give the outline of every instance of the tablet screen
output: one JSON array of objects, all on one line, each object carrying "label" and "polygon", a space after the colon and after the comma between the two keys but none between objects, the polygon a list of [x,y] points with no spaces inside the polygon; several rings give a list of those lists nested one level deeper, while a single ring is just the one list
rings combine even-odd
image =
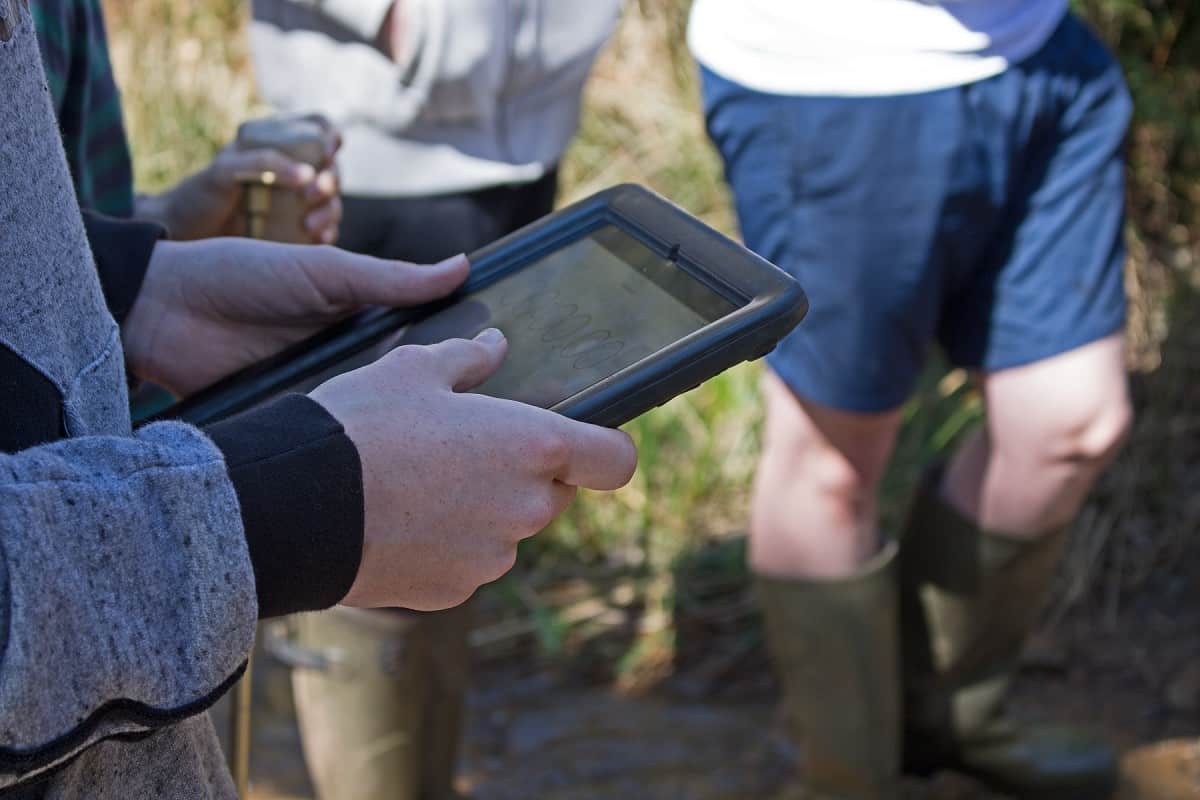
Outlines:
[{"label": "tablet screen", "polygon": [[614,226],[606,226],[524,267],[454,305],[407,328],[389,344],[427,344],[455,337],[470,338],[486,327],[500,328],[509,340],[509,352],[503,367],[476,391],[548,408],[736,310],[734,305],[678,267]]}]

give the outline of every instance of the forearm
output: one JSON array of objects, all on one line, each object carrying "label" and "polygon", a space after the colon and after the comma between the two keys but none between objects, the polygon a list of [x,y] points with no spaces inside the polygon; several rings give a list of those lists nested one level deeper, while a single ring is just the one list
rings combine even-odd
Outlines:
[{"label": "forearm", "polygon": [[172,213],[172,204],[168,193],[156,194],[139,194],[135,194],[133,218],[137,219],[154,222],[160,225],[168,231],[173,238],[179,238],[177,233],[178,221]]},{"label": "forearm", "polygon": [[69,439],[0,457],[0,743],[0,789],[53,768],[101,739],[152,731],[205,708],[236,679],[252,642],[256,607],[252,569],[234,490],[219,450],[194,428],[172,423],[146,427],[134,437],[90,437]]},{"label": "forearm", "polygon": [[211,166],[189,175],[177,184],[157,194],[137,194],[134,199],[134,218],[159,224],[165,228],[172,240],[188,241],[219,236],[225,232],[214,225],[208,210],[214,195],[224,199],[224,192],[218,189],[214,193]]},{"label": "forearm", "polygon": [[358,452],[342,427],[321,405],[303,395],[294,394],[212,426],[206,431],[223,453],[238,499],[255,578],[259,615],[263,618],[333,606],[347,594],[358,570],[362,549],[364,516],[362,472]]},{"label": "forearm", "polygon": [[165,228],[172,240],[188,241],[222,235],[222,231],[213,227],[206,215],[198,213],[198,208],[206,208],[212,193],[210,177],[205,169],[188,176],[177,184],[158,194],[137,194],[134,199],[134,218],[159,224]]},{"label": "forearm", "polygon": [[346,595],[358,570],[363,532],[362,478],[357,453],[340,426],[321,406],[299,394],[210,428],[211,440],[195,429],[178,423],[160,423],[140,430],[135,438],[109,437],[72,439],[0,457],[0,674],[0,788],[36,777],[104,738],[151,731],[208,707],[237,679],[252,641],[254,617],[329,607]]}]

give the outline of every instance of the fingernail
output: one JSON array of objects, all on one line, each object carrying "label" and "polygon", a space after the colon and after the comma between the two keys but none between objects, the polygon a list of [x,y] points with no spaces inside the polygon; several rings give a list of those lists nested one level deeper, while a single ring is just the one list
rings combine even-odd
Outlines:
[{"label": "fingernail", "polygon": [[450,268],[459,266],[460,263],[466,260],[465,254],[457,254],[441,261],[434,265],[437,268],[449,269]]},{"label": "fingernail", "polygon": [[297,182],[303,184],[311,183],[315,179],[317,174],[314,168],[308,164],[301,163],[296,165],[293,169],[293,174]]},{"label": "fingernail", "polygon": [[493,327],[489,327],[477,334],[473,340],[488,344],[497,344],[505,340],[505,335],[498,329]]},{"label": "fingernail", "polygon": [[321,191],[329,195],[337,194],[338,185],[338,178],[335,172],[328,170],[324,170],[318,174],[316,180],[317,184]]}]

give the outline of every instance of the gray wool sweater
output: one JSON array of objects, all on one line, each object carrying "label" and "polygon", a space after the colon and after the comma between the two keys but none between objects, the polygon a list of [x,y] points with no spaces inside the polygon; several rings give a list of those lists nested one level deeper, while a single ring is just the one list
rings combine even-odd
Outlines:
[{"label": "gray wool sweater", "polygon": [[[282,461],[295,474],[305,474],[290,457],[306,444],[279,440],[282,427],[266,415],[251,421],[249,437],[225,430],[225,448],[195,428],[169,421],[131,431],[120,333],[101,285],[72,188],[25,0],[0,0],[0,429],[0,639],[0,796],[73,798],[233,798],[234,790],[205,709],[239,677],[251,646],[259,603],[289,570],[265,568],[271,550],[305,527],[298,523],[285,533],[267,530],[254,538],[249,520],[269,519],[253,486],[272,482],[271,466]],[[278,612],[328,605],[341,597],[358,564],[353,554],[325,595],[280,605]],[[352,505],[359,502],[360,473],[335,489]],[[225,456],[237,451],[238,468]]]}]

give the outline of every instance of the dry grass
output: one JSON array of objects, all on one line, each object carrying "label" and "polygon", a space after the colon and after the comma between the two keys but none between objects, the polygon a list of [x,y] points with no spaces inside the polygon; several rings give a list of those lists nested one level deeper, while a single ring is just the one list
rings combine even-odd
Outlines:
[{"label": "dry grass", "polygon": [[699,109],[698,77],[684,42],[685,1],[676,0],[638,3],[627,13],[617,33],[599,61],[586,90],[587,109],[580,134],[571,150],[564,169],[565,199],[575,199],[623,180],[636,180],[670,196],[676,202],[725,232],[733,233],[736,227],[718,156],[707,139]]},{"label": "dry grass", "polygon": [[243,29],[246,3],[235,0],[106,0],[105,7],[110,37],[110,52],[123,94],[125,119],[134,155],[135,179],[140,191],[154,191],[170,185],[207,162],[218,149],[231,139],[240,121],[262,110],[257,105],[248,45]]}]

